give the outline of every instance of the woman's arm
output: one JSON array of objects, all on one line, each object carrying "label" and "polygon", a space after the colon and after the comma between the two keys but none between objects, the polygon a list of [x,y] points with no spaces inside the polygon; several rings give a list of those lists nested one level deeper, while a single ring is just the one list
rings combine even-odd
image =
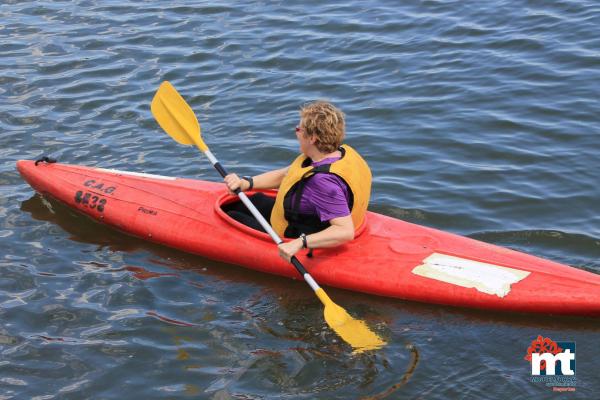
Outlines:
[{"label": "woman's arm", "polygon": [[[253,189],[275,189],[279,187],[289,168],[288,166],[284,168],[270,171],[253,177],[254,184]],[[240,179],[237,174],[230,174],[223,178],[228,188],[232,192],[240,187],[243,192],[249,189],[249,182],[244,179]]]},{"label": "woman's arm", "polygon": [[[354,226],[351,215],[334,218],[329,221],[330,226],[323,230],[306,236],[308,248],[320,248],[335,247],[350,241],[354,239]],[[296,252],[303,248],[303,243],[301,237],[279,245],[279,253],[281,257],[289,261]]]}]

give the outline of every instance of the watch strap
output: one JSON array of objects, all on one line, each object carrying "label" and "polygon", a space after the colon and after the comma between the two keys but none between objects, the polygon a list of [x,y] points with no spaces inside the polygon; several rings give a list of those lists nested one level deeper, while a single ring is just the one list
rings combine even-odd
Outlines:
[{"label": "watch strap", "polygon": [[306,234],[302,233],[301,233],[300,237],[302,241],[303,247],[304,248],[308,248],[307,242],[307,238]]},{"label": "watch strap", "polygon": [[253,178],[252,176],[244,176],[240,179],[242,179],[246,180],[249,184],[249,188],[246,190],[252,190],[254,185]]}]

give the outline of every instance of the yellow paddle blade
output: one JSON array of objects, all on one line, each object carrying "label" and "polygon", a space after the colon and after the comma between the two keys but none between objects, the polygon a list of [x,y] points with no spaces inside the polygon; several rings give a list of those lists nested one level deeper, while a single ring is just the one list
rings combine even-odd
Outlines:
[{"label": "yellow paddle blade", "polygon": [[164,81],[160,86],[153,99],[151,105],[151,110],[155,118],[164,131],[180,144],[189,145],[195,145],[204,153],[208,148],[201,138],[200,126],[196,117],[193,111],[183,98],[172,85],[168,81]]},{"label": "yellow paddle blade", "polygon": [[325,307],[324,312],[324,318],[327,323],[342,339],[353,347],[355,353],[360,353],[368,350],[372,350],[380,348],[387,344],[384,340],[380,338],[377,334],[370,330],[364,321],[358,320],[351,317],[344,309],[333,302],[321,287],[315,292]]}]

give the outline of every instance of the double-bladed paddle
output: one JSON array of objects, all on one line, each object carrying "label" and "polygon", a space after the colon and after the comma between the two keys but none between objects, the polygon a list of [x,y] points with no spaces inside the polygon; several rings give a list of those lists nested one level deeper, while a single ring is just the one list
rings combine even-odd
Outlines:
[{"label": "double-bladed paddle", "polygon": [[[169,82],[165,81],[161,84],[154,97],[151,106],[152,113],[159,124],[167,134],[180,144],[189,145],[196,145],[206,156],[223,178],[228,174],[225,169],[211,152],[201,137],[200,125],[192,109]],[[378,335],[371,331],[364,321],[354,319],[341,307],[334,303],[306,270],[298,259],[294,255],[290,261],[311,287],[324,305],[324,317],[326,322],[340,337],[354,348],[356,352],[379,348],[386,344]],[[235,192],[252,214],[271,237],[276,244],[282,244],[282,240],[260,213],[245,194],[238,188]]]}]

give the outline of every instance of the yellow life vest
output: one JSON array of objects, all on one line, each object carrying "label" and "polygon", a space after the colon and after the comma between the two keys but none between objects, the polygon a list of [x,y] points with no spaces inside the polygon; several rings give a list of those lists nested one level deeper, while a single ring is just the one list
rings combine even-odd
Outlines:
[{"label": "yellow life vest", "polygon": [[[341,178],[349,188],[350,202],[349,206],[355,230],[363,223],[369,202],[372,176],[369,168],[365,160],[351,147],[343,144],[340,148],[343,157],[329,165],[327,173],[333,174]],[[311,160],[302,153],[292,163],[280,186],[271,215],[270,221],[273,228],[280,236],[284,236],[289,224],[286,215],[284,204],[285,199],[300,181],[307,179],[316,173],[315,168],[311,166]]]}]

